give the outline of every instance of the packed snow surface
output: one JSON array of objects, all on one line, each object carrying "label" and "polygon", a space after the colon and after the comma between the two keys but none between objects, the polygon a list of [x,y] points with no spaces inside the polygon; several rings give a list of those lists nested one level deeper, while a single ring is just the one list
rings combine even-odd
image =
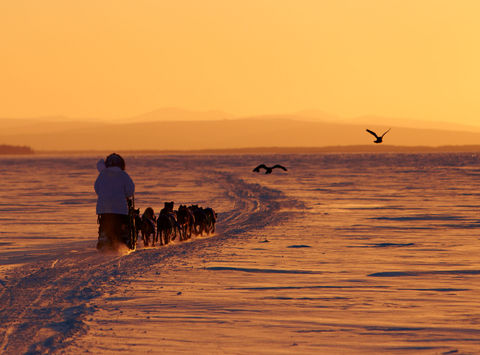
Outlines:
[{"label": "packed snow surface", "polygon": [[[438,354],[477,353],[480,348],[480,157],[475,154],[347,154],[299,155],[125,156],[128,171],[136,184],[135,204],[142,210],[150,206],[158,213],[166,201],[212,207],[218,213],[217,232],[212,236],[197,237],[159,248],[143,248],[140,241],[137,251],[102,254],[95,250],[97,231],[93,186],[98,156],[66,157],[0,157],[0,246],[0,352],[4,354],[122,354],[142,353],[163,354],[364,354],[381,353]],[[251,172],[259,163],[284,165],[289,171],[274,170],[270,175]]]}]

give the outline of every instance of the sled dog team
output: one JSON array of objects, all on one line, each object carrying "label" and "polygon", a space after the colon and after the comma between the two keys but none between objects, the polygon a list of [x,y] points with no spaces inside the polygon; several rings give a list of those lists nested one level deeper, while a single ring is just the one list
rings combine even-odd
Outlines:
[{"label": "sled dog team", "polygon": [[201,235],[214,233],[217,215],[213,209],[209,207],[205,208],[195,205],[188,206],[184,205],[180,205],[177,210],[174,210],[174,201],[165,203],[157,218],[152,207],[147,207],[140,217],[140,209],[135,209],[135,230],[137,240],[140,232],[145,247],[150,246],[154,246],[158,243],[161,246],[169,243],[179,237],[179,241],[183,241],[189,239],[193,235]]},{"label": "sled dog team", "polygon": [[177,238],[181,241],[188,239],[193,235],[211,234],[215,232],[216,212],[211,208],[203,208],[196,205],[180,205],[178,210],[174,211],[174,202],[165,202],[165,206],[156,218],[153,208],[147,207],[140,218],[140,211],[134,208],[134,200],[135,184],[125,170],[125,161],[119,154],[113,153],[104,159],[100,159],[97,163],[97,169],[99,173],[94,185],[95,192],[98,196],[96,210],[98,216],[99,232],[97,249],[111,248],[116,249],[119,244],[124,244],[130,249],[135,250],[139,232],[141,232],[144,246],[153,246],[157,243],[164,245]]}]

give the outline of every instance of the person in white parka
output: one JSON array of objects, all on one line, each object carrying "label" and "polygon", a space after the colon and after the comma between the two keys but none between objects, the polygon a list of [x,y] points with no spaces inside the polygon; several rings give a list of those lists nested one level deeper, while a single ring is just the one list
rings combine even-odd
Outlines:
[{"label": "person in white parka", "polygon": [[97,162],[97,167],[99,174],[94,185],[95,191],[98,197],[97,199],[96,212],[98,216],[99,230],[97,249],[101,249],[105,246],[109,246],[115,248],[121,243],[127,244],[129,236],[129,232],[128,199],[133,198],[135,187],[134,183],[128,174],[125,170],[125,161],[120,155],[113,153],[108,156],[105,160],[101,159]]}]

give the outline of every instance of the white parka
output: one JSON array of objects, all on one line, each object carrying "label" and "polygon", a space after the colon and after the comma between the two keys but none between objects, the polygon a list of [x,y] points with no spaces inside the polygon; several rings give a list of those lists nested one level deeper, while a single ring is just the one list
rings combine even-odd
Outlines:
[{"label": "white parka", "polygon": [[97,164],[97,168],[100,173],[95,182],[94,187],[98,196],[97,200],[96,213],[98,214],[111,213],[128,215],[128,208],[127,199],[134,195],[135,186],[129,175],[119,167],[105,167],[103,159],[101,159]]}]

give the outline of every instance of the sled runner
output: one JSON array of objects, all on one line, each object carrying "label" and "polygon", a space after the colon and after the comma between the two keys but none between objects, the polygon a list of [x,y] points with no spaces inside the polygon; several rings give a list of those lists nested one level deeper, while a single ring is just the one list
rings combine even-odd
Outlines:
[{"label": "sled runner", "polygon": [[134,250],[136,249],[137,236],[136,229],[135,221],[136,221],[135,217],[136,213],[140,212],[135,210],[134,200],[134,196],[133,198],[127,200],[128,202],[129,213],[128,218],[129,216],[128,233],[128,239],[127,245],[129,249]]}]

